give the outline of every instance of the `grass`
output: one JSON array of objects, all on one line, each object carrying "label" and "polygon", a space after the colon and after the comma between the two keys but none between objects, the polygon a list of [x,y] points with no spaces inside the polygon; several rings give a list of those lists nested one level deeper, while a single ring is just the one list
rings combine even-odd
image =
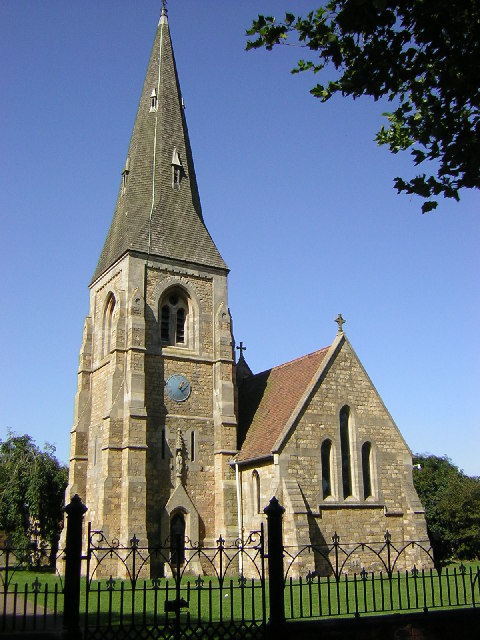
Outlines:
[{"label": "grass", "polygon": [[[464,569],[457,564],[443,569],[440,574],[435,570],[395,573],[390,581],[386,574],[372,573],[344,577],[337,583],[333,578],[320,578],[288,580],[285,589],[285,610],[287,619],[332,617],[445,608],[480,606],[480,566],[469,562]],[[165,603],[176,600],[175,580],[139,581],[133,591],[130,582],[121,580],[93,582],[87,595],[86,580],[82,577],[80,607],[82,615],[88,612],[88,623],[93,626],[142,624],[148,626],[164,625],[175,620],[175,611],[165,611]],[[240,583],[238,579],[226,579],[222,586],[217,579],[205,577],[200,583],[195,577],[182,578],[179,596],[190,606],[181,609],[180,620],[205,623],[254,621],[261,623],[263,618],[262,582],[250,580]],[[56,611],[59,617],[63,611],[62,583],[58,574],[16,571],[8,588],[11,593],[16,583],[17,594],[21,594],[34,604],[39,615]],[[265,585],[265,609],[268,617],[268,581]],[[0,586],[0,599],[4,589]]]},{"label": "grass", "polygon": [[444,568],[439,574],[435,569],[415,572],[394,572],[391,581],[385,573],[367,573],[344,577],[337,583],[334,579],[316,577],[309,581],[303,580],[289,580],[285,588],[286,602],[286,615],[289,619],[369,614],[480,606],[480,567],[472,562],[466,566],[462,565]]}]

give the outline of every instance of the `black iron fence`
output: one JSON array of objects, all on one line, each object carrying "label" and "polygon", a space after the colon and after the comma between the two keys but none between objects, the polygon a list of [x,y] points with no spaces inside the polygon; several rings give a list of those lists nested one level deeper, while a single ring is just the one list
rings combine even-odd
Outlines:
[{"label": "black iron fence", "polygon": [[[0,631],[63,630],[64,634],[79,637],[119,640],[139,634],[145,638],[263,638],[268,627],[274,632],[289,621],[301,619],[321,619],[342,616],[357,617],[367,615],[480,607],[480,567],[473,565],[442,569],[434,566],[431,550],[427,542],[394,543],[387,532],[379,543],[344,544],[335,534],[330,544],[304,546],[300,548],[284,547],[282,537],[283,508],[274,497],[265,511],[267,518],[267,534],[262,530],[251,532],[245,540],[226,541],[221,537],[209,546],[188,540],[180,535],[153,549],[145,546],[134,536],[127,546],[106,538],[103,532],[88,530],[88,544],[82,556],[82,520],[86,509],[77,496],[67,507],[67,527],[66,546],[58,560],[65,560],[62,575],[42,571],[50,552],[35,545],[23,550],[0,549]],[[397,569],[410,552],[413,557],[423,556],[429,568]],[[352,559],[364,556],[374,559],[369,566],[379,566],[380,570],[373,571],[360,567],[352,571]]]},{"label": "black iron fence", "polygon": [[[250,638],[263,637],[266,620],[264,536],[263,529],[250,533],[246,540],[238,539],[229,544],[221,537],[210,547],[179,535],[167,540],[164,545],[153,549],[141,546],[135,535],[127,546],[106,539],[103,532],[89,530],[86,560],[85,635],[89,637],[103,637],[105,629],[112,630],[116,638],[129,637],[132,629],[146,629],[151,637],[189,637],[205,632],[214,638],[217,633],[226,638]],[[112,570],[124,579],[99,579],[100,574],[108,575]],[[152,573],[158,576],[152,579],[141,577]],[[248,579],[244,576],[246,572],[254,577]]]},{"label": "black iron fence", "polygon": [[309,574],[304,578],[300,577],[296,580],[289,578],[285,585],[285,611],[286,619],[317,618],[385,613],[396,613],[418,611],[428,612],[437,609],[472,607],[480,607],[480,567],[467,567],[461,565],[457,568],[440,570],[436,569],[419,570],[414,567],[411,571],[396,571],[391,573],[362,571],[351,575],[345,574],[339,577],[322,577]]},{"label": "black iron fence", "polygon": [[59,575],[51,575],[50,567],[52,560],[52,550],[40,545],[35,540],[29,547],[12,549],[7,545],[0,547],[0,631],[34,631],[45,630],[60,627],[62,620],[64,599],[63,578]]}]

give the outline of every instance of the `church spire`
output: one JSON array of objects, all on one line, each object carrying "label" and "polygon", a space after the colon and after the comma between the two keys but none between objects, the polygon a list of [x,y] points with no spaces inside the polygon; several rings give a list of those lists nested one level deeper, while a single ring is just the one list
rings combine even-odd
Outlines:
[{"label": "church spire", "polygon": [[148,66],[131,139],[121,178],[120,188],[112,222],[92,281],[96,280],[128,251],[143,255],[148,259],[158,257],[227,270],[226,265],[204,225],[183,105],[169,30],[166,3],[162,1],[162,10]]}]

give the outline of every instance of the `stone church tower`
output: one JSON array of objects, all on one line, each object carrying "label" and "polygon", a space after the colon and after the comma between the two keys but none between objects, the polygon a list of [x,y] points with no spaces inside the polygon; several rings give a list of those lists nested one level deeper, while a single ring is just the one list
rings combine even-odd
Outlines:
[{"label": "stone church tower", "polygon": [[162,543],[169,535],[172,522],[193,540],[211,541],[221,533],[230,537],[236,536],[235,476],[228,462],[237,451],[237,429],[234,401],[234,349],[227,295],[227,267],[208,232],[203,219],[182,100],[170,36],[166,8],[162,9],[125,163],[113,219],[90,286],[90,305],[83,331],[71,447],[70,474],[67,498],[78,492],[88,507],[88,517],[94,529],[102,529],[108,539],[118,538],[124,544],[135,534],[142,545]]}]

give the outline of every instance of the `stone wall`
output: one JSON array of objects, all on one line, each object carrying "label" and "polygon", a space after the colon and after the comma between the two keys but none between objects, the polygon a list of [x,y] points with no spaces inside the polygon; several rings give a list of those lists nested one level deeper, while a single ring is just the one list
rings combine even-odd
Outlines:
[{"label": "stone wall", "polygon": [[[392,541],[398,545],[411,540],[428,541],[422,507],[413,486],[411,454],[404,440],[348,342],[343,341],[310,398],[306,403],[279,456],[281,472],[293,487],[297,485],[304,505],[293,506],[293,513],[286,513],[285,523],[286,531],[296,520],[295,529],[289,535],[302,545],[307,537],[315,545],[331,544],[333,535],[337,534],[343,543],[362,542],[382,543],[386,529],[390,532]],[[344,499],[343,492],[339,414],[345,404],[350,408],[349,440],[352,483],[351,495]],[[332,441],[331,464],[331,495],[323,499],[321,448],[322,442],[327,438]],[[361,451],[364,442],[370,442],[372,447],[371,477],[372,495],[364,499]],[[364,550],[350,556],[345,571],[353,571],[364,566],[372,570],[382,568],[375,555]],[[429,557],[417,549],[403,553],[396,568],[426,567],[432,565]],[[304,535],[300,534],[302,523]]]}]

